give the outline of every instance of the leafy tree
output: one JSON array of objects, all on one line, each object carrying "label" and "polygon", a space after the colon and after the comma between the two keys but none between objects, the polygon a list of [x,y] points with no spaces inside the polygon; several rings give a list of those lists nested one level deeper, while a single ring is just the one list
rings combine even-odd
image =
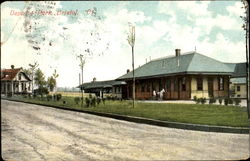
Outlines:
[{"label": "leafy tree", "polygon": [[32,71],[29,69],[23,69],[23,71],[30,79],[32,75]]},{"label": "leafy tree", "polygon": [[46,84],[45,77],[43,73],[40,68],[38,68],[35,73],[35,79],[34,77],[35,83],[38,87],[39,88],[44,87]]},{"label": "leafy tree", "polygon": [[50,91],[54,91],[54,89],[56,85],[56,81],[53,76],[49,77],[48,76],[47,83],[47,87],[48,87]]}]

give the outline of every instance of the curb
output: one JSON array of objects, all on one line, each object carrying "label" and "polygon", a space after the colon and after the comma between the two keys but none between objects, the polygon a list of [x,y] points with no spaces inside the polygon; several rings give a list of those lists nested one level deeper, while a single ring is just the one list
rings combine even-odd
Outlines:
[{"label": "curb", "polygon": [[114,114],[99,112],[90,111],[86,110],[73,109],[65,107],[52,105],[48,105],[39,103],[34,103],[18,100],[14,100],[3,98],[0,99],[11,101],[39,105],[47,107],[65,110],[70,111],[79,112],[96,115],[98,116],[107,117],[115,119],[138,123],[153,125],[164,127],[174,128],[188,130],[202,131],[209,132],[231,133],[242,134],[250,134],[250,128],[238,127],[217,126],[205,125],[197,124],[183,123],[173,122],[163,121],[145,118],[130,116]]}]

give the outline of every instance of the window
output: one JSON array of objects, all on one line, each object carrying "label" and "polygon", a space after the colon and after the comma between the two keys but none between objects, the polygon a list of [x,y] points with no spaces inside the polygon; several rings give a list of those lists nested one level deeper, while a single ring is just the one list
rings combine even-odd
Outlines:
[{"label": "window", "polygon": [[237,91],[240,91],[240,86],[237,86]]},{"label": "window", "polygon": [[163,87],[162,86],[162,82],[163,81],[159,80],[159,91],[161,91]]},{"label": "window", "polygon": [[170,79],[167,79],[166,82],[166,91],[170,91],[171,89],[171,83]]},{"label": "window", "polygon": [[20,81],[21,79],[21,73],[19,73],[18,78]]},{"label": "window", "polygon": [[174,91],[178,91],[178,79],[176,77],[174,80]]},{"label": "window", "polygon": [[141,86],[141,92],[145,92],[145,85],[143,83]]},{"label": "window", "polygon": [[181,83],[182,91],[186,91],[186,78],[184,76],[181,81]]},{"label": "window", "polygon": [[150,83],[147,83],[147,92],[150,92]]},{"label": "window", "polygon": [[220,91],[224,90],[224,78],[223,77],[219,77],[218,80],[218,86]]},{"label": "window", "polygon": [[197,81],[197,90],[201,91],[202,89],[203,91],[203,81],[201,77],[200,77],[196,79]]},{"label": "window", "polygon": [[241,95],[237,95],[237,97],[241,97]]}]

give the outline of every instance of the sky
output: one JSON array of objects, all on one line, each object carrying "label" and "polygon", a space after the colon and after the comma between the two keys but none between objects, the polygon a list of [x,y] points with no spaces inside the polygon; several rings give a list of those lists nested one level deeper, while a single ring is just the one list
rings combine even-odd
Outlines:
[{"label": "sky", "polygon": [[50,77],[56,68],[58,75],[57,82],[57,87],[75,87],[79,85],[79,73],[81,73],[79,55],[82,54],[86,59],[83,71],[83,82],[90,82],[95,77],[98,81],[115,79],[125,74],[127,70],[132,68],[132,62],[131,47],[127,40],[130,25],[135,25],[135,43],[134,47],[135,59],[135,68],[139,67],[151,60],[162,57],[174,55],[177,48],[181,49],[181,53],[194,51],[218,60],[224,62],[245,62],[245,40],[244,31],[242,28],[243,22],[240,17],[244,14],[243,4],[239,1],[78,1],[72,2],[68,1],[44,2],[5,2],[1,4],[1,68],[9,68],[12,64],[16,67],[29,68],[29,64],[33,64],[37,61],[40,69],[44,72],[46,77]]}]

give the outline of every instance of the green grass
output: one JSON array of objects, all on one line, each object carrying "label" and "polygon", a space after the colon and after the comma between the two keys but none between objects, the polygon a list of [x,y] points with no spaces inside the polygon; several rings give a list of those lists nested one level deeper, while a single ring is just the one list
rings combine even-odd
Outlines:
[{"label": "green grass", "polygon": [[[57,105],[76,109],[80,109],[99,112],[111,113],[115,114],[142,117],[148,118],[165,121],[180,122],[186,123],[201,124],[221,126],[244,127],[249,127],[249,122],[247,116],[247,108],[245,107],[232,106],[214,105],[204,104],[206,105],[198,104],[190,104],[156,103],[148,103],[136,102],[135,107],[136,108],[132,108],[132,101],[105,101],[105,105],[101,102],[98,106],[94,107],[86,107],[85,102],[83,107],[81,107],[81,103],[78,105],[75,104],[73,97],[64,97],[59,101],[49,101],[38,99],[32,99],[20,97],[16,97],[12,99],[16,99],[21,100],[29,102],[40,103],[50,105]],[[63,101],[66,101],[66,104],[63,104]]]}]

